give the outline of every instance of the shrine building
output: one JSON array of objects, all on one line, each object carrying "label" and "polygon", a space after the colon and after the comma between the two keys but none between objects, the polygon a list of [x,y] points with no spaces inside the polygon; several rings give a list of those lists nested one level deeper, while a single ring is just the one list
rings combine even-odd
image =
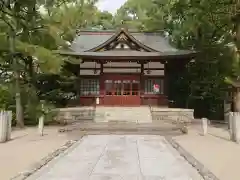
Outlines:
[{"label": "shrine building", "polygon": [[187,50],[180,50],[176,49],[169,44],[168,40],[159,33],[139,32],[131,32],[124,28],[114,31],[79,31],[69,50],[62,50],[58,52],[62,55],[76,58],[78,63],[73,64],[66,62],[68,67],[70,67],[74,74],[79,77],[78,91],[79,101],[79,105],[86,106],[139,106],[143,105],[160,106],[168,106],[170,100],[169,93],[176,90],[171,89],[171,84],[184,70],[187,64],[196,56],[196,52]]}]

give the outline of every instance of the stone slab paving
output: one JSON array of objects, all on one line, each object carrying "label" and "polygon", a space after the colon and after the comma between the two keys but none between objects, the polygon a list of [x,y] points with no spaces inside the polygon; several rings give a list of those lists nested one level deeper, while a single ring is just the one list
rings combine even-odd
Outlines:
[{"label": "stone slab paving", "polygon": [[185,161],[172,146],[171,147],[162,136],[148,135],[90,135],[85,137],[66,153],[53,161],[32,176],[27,180],[203,180],[196,170]]}]

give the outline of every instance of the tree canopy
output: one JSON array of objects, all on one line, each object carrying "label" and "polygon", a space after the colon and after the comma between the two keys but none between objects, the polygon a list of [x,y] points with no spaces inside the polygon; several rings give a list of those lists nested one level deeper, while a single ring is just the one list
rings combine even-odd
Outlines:
[{"label": "tree canopy", "polygon": [[[40,100],[46,100],[51,104],[58,106],[64,104],[61,100],[69,98],[66,94],[70,91],[68,87],[61,85],[70,83],[64,83],[66,76],[72,76],[63,72],[63,68],[64,63],[64,59],[56,54],[53,50],[68,47],[74,38],[77,29],[89,28],[95,27],[101,29],[111,28],[112,15],[107,12],[100,12],[96,6],[96,0],[24,0],[6,0],[0,2],[0,40],[1,44],[0,49],[0,79],[1,83],[0,88],[0,96],[1,108],[15,110],[17,123],[22,128],[25,122],[29,120],[35,122],[37,118],[37,112]],[[49,84],[51,80],[58,83]],[[43,84],[51,85],[50,88]],[[17,102],[14,104],[14,98]]]},{"label": "tree canopy", "polygon": [[115,29],[123,24],[129,28],[141,31],[158,31],[167,36],[172,45],[180,49],[190,49],[200,52],[194,63],[190,63],[184,76],[174,80],[173,85],[178,91],[171,95],[177,106],[181,106],[194,108],[198,116],[204,116],[217,119],[221,118],[224,99],[228,82],[239,80],[240,74],[240,0],[150,0],[129,0],[113,15],[108,12],[100,12],[96,6],[97,0],[5,0],[0,2],[0,83],[0,108],[9,109],[16,111],[16,119],[19,126],[23,126],[28,120],[35,123],[40,100],[44,100],[55,106],[65,106],[67,102],[76,92],[76,87],[71,86],[77,79],[63,68],[66,59],[57,55],[53,50],[68,47],[73,40],[78,29]]},{"label": "tree canopy", "polygon": [[180,49],[190,49],[200,52],[194,63],[189,64],[187,73],[184,79],[179,79],[175,84],[176,88],[179,89],[173,98],[181,104],[181,101],[191,107],[195,108],[196,112],[200,116],[207,116],[211,118],[220,118],[222,114],[223,103],[228,85],[226,79],[236,80],[240,74],[239,58],[240,22],[240,0],[234,0],[159,0],[146,1],[142,0],[128,0],[118,11],[114,19],[123,19],[127,25],[129,23],[131,28],[145,31],[162,31],[169,38],[171,43],[176,47]]}]

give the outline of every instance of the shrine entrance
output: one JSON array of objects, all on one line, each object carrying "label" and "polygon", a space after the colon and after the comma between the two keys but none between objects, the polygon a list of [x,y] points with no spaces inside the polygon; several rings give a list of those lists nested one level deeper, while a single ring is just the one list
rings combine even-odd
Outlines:
[{"label": "shrine entrance", "polygon": [[107,106],[138,106],[141,104],[140,93],[140,75],[124,75],[108,74],[104,74],[102,78],[102,83],[103,87],[104,95],[103,104]]}]

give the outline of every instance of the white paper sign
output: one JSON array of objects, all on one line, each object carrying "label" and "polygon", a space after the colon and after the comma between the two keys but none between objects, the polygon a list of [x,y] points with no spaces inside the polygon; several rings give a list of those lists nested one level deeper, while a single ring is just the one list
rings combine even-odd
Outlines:
[{"label": "white paper sign", "polygon": [[154,84],[153,87],[153,89],[155,93],[159,93],[160,89],[160,86],[158,84]]},{"label": "white paper sign", "polygon": [[100,103],[100,102],[99,98],[96,98],[96,104],[99,105]]}]

